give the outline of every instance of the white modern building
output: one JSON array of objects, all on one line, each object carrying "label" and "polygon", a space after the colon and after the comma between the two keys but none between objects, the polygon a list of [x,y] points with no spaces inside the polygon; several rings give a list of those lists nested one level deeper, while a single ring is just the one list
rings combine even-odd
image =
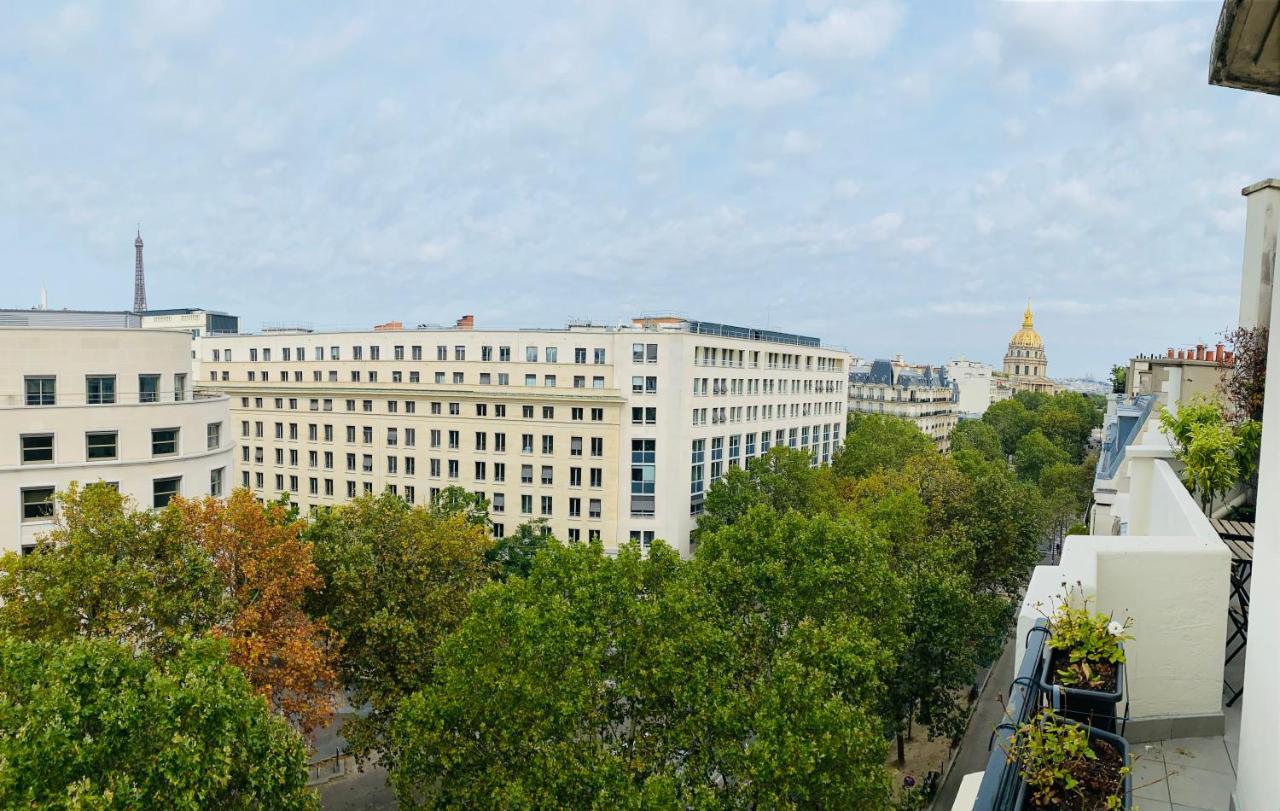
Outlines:
[{"label": "white modern building", "polygon": [[142,507],[163,507],[173,495],[224,495],[231,482],[233,441],[228,432],[228,398],[194,393],[190,333],[92,327],[83,328],[4,327],[0,329],[0,500],[0,551],[30,551],[39,536],[51,528],[54,518],[53,494],[73,482],[110,481]]},{"label": "white modern building", "polygon": [[968,418],[979,418],[996,399],[996,388],[993,376],[993,369],[990,365],[960,357],[949,361],[946,366],[947,377],[958,387],[957,412]]},{"label": "white modern building", "polygon": [[617,328],[578,324],[562,329],[478,331],[469,315],[452,328],[396,329],[396,322],[365,332],[325,333],[302,331],[200,337],[197,341],[200,388],[231,395],[231,432],[237,442],[234,483],[269,499],[285,492],[304,511],[341,503],[359,494],[391,490],[413,503],[428,503],[443,487],[460,486],[489,499],[495,534],[508,533],[523,522],[545,519],[547,528],[562,540],[600,540],[608,549],[628,540],[665,540],[685,554],[707,490],[728,468],[745,464],[777,444],[810,451],[816,464],[826,463],[841,443],[845,418],[846,355],[806,336],[674,318],[643,318]]}]

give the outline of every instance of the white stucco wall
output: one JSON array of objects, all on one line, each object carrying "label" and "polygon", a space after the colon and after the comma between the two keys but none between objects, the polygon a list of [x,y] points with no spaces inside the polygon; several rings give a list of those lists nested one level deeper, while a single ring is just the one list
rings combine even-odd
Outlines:
[{"label": "white stucco wall", "polygon": [[1025,633],[1065,588],[1079,583],[1094,600],[1095,610],[1133,619],[1133,640],[1127,644],[1130,715],[1133,720],[1203,716],[1220,712],[1226,628],[1225,615],[1229,589],[1230,555],[1165,460],[1149,456],[1131,461],[1131,504],[1150,505],[1150,514],[1142,518],[1153,534],[1114,536],[1072,536],[1067,539],[1060,565],[1036,567],[1019,618],[1017,662],[1025,651]]}]

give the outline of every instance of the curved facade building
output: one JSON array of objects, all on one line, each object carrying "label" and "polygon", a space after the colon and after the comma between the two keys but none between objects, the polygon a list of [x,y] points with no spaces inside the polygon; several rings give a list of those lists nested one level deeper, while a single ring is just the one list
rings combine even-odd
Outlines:
[{"label": "curved facade building", "polygon": [[1050,394],[1054,393],[1056,387],[1047,375],[1047,359],[1042,338],[1034,328],[1034,322],[1031,308],[1029,303],[1023,318],[1022,327],[1014,333],[1009,343],[1003,366],[1005,376],[1015,391],[1034,391]]},{"label": "curved facade building", "polygon": [[143,507],[163,507],[172,496],[226,495],[231,484],[233,440],[228,429],[228,398],[194,393],[190,333],[128,329],[0,328],[0,551],[29,551],[54,522],[52,496],[72,482],[109,481]]}]

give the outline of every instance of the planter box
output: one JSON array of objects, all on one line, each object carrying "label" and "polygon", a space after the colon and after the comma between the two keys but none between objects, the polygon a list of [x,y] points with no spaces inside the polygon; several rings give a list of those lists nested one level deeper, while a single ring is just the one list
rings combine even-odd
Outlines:
[{"label": "planter box", "polygon": [[1111,734],[1116,733],[1117,707],[1123,697],[1125,678],[1125,662],[1117,665],[1115,691],[1105,691],[1069,687],[1052,682],[1055,673],[1051,665],[1054,648],[1046,646],[1044,650],[1044,662],[1040,677],[1040,686],[1056,713],[1062,717]]},{"label": "planter box", "polygon": [[[1090,743],[1099,740],[1105,741],[1110,744],[1120,753],[1122,760],[1122,765],[1131,765],[1129,754],[1129,746],[1126,740],[1121,736],[1090,727],[1088,728]],[[1013,807],[1019,811],[1041,811],[1030,804],[1030,791],[1025,783],[1021,783],[1015,803]],[[1132,808],[1132,772],[1123,777],[1121,808],[1126,810]]]}]

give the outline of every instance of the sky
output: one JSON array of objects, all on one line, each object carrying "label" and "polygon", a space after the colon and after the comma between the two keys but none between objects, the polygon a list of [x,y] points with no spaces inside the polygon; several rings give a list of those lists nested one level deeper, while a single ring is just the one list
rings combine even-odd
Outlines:
[{"label": "sky", "polygon": [[1244,220],[1243,185],[1279,173],[1280,98],[1208,86],[1208,53],[1221,2],[1036,2],[756,0],[307,4],[200,1],[46,3],[0,3],[0,307],[32,307],[46,287],[51,308],[131,308],[135,225],[142,224],[150,307],[200,306],[239,314],[243,330],[281,323],[361,329],[386,320],[446,325],[471,312],[479,328],[554,327],[579,318],[612,325],[640,314],[663,313],[816,335],[857,355],[937,363],[960,356],[998,364],[1029,299],[1055,376],[1098,376],[1135,354],[1214,341],[1236,317]]}]

